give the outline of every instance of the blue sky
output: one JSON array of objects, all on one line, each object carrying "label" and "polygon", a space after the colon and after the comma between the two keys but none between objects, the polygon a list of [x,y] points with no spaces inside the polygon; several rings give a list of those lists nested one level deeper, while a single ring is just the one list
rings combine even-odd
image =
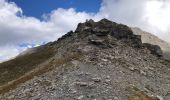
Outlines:
[{"label": "blue sky", "polygon": [[8,0],[14,2],[18,5],[18,6],[22,8],[23,12],[23,14],[27,16],[31,16],[41,19],[43,14],[45,14],[49,13],[53,10],[57,9],[58,8],[62,8],[66,9],[71,8],[75,8],[77,12],[78,11],[83,11],[87,12],[96,13],[99,11],[102,0]]},{"label": "blue sky", "polygon": [[78,23],[87,21],[85,19],[93,19],[94,21],[98,21],[103,18],[106,18],[115,22],[124,24],[135,27],[138,27],[149,32],[153,33],[160,38],[166,41],[170,42],[170,13],[166,13],[170,11],[170,0],[0,0],[0,58],[0,62],[10,59],[16,56],[28,48],[38,46],[48,42],[57,40],[57,39],[71,30],[75,30]]}]

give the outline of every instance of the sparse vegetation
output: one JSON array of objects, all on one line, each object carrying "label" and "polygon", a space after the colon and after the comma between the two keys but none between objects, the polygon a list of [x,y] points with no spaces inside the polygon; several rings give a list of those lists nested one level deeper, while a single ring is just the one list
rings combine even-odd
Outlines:
[{"label": "sparse vegetation", "polygon": [[156,98],[152,97],[151,97],[147,95],[142,91],[141,92],[138,88],[134,87],[129,87],[128,89],[131,93],[133,95],[129,96],[129,100],[158,100]]},{"label": "sparse vegetation", "polygon": [[[66,63],[72,60],[74,60],[79,59],[81,55],[79,53],[75,53],[71,54],[68,54],[64,57],[58,59],[52,60],[48,63],[40,67],[40,68],[36,66],[37,67],[31,67],[33,68],[28,70],[30,71],[26,70],[29,68],[24,68],[26,69],[22,71],[29,72],[25,74],[24,73],[19,75],[16,77],[12,77],[13,79],[12,81],[8,80],[8,84],[7,84],[0,86],[0,94],[6,93],[7,92],[12,89],[15,89],[17,85],[26,81],[33,78],[35,76],[37,76],[49,71],[55,68],[56,67]],[[49,48],[51,51],[52,52],[47,54],[55,53],[54,52],[52,48]],[[45,55],[47,56],[45,57],[51,57],[49,56]],[[53,66],[54,65],[56,66]],[[7,80],[6,81],[7,83]]]},{"label": "sparse vegetation", "polygon": [[43,62],[53,56],[54,52],[54,49],[51,47],[44,48],[40,47],[42,48],[38,48],[38,52],[37,52],[30,54],[24,55],[8,61],[0,64],[0,85],[2,85],[15,79],[20,77],[26,73],[37,67],[37,65]]}]

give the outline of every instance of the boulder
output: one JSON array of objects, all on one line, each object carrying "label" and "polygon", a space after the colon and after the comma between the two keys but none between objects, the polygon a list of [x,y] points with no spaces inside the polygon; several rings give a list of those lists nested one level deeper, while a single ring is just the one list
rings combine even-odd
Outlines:
[{"label": "boulder", "polygon": [[100,39],[97,39],[89,38],[89,42],[92,44],[97,45],[104,45],[104,40]]},{"label": "boulder", "polygon": [[112,29],[111,35],[118,39],[126,38],[127,39],[132,36],[133,36],[133,32],[132,31],[128,26],[120,24],[116,24],[118,25],[114,25]]},{"label": "boulder", "polygon": [[100,36],[107,36],[109,34],[109,30],[103,29],[101,29],[97,27],[93,29],[92,30],[92,31],[95,35]]},{"label": "boulder", "polygon": [[143,46],[150,50],[152,54],[157,55],[155,56],[162,57],[163,55],[163,53],[161,49],[158,45],[154,45],[147,43],[143,43]]}]

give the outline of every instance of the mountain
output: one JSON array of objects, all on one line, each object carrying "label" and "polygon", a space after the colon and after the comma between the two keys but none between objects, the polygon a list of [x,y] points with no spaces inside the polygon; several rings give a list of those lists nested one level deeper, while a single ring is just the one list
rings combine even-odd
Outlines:
[{"label": "mountain", "polygon": [[163,51],[165,57],[170,57],[170,43],[167,42],[162,40],[156,36],[148,32],[143,31],[140,29],[136,27],[132,27],[134,28],[131,28],[134,34],[139,35],[143,36],[142,37],[142,42],[145,43],[149,43],[155,45],[159,45]]},{"label": "mountain", "polygon": [[0,64],[0,100],[169,100],[170,96],[170,92],[169,88],[170,84],[170,61],[164,58],[161,48],[157,45],[146,43],[142,43],[141,36],[134,34],[131,28],[125,25],[112,22],[106,19],[103,19],[98,22],[94,22],[93,20],[89,20],[84,23],[79,23],[75,32],[71,31],[66,34],[60,38],[56,41],[48,43],[39,47],[33,49],[34,52],[26,53],[11,60]]}]

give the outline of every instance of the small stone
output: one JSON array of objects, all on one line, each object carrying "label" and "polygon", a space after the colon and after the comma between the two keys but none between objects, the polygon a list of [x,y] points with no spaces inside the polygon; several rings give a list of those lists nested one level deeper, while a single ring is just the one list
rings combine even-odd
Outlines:
[{"label": "small stone", "polygon": [[145,88],[150,91],[154,92],[154,90],[150,85],[146,85]]},{"label": "small stone", "polygon": [[7,97],[7,100],[13,100],[15,96],[13,95],[11,95]]},{"label": "small stone", "polygon": [[96,87],[94,83],[95,82],[91,82],[87,85],[89,86],[87,87],[91,89]]},{"label": "small stone", "polygon": [[88,98],[95,99],[95,95],[94,94],[91,94],[87,95]]},{"label": "small stone", "polygon": [[97,78],[99,77],[95,78],[93,78],[91,79],[95,82],[101,82],[101,78]]},{"label": "small stone", "polygon": [[106,84],[110,84],[111,80],[110,79],[106,79],[105,82]]},{"label": "small stone", "polygon": [[140,70],[140,74],[145,75],[147,75],[145,74],[147,73],[142,70]]},{"label": "small stone", "polygon": [[107,62],[109,60],[105,59],[102,59],[102,61]]},{"label": "small stone", "polygon": [[89,42],[95,45],[103,45],[104,40],[96,39],[89,39]]},{"label": "small stone", "polygon": [[29,92],[25,93],[28,98],[29,96],[29,98],[33,96],[33,94]]},{"label": "small stone", "polygon": [[81,86],[87,86],[89,85],[85,82],[75,82],[74,84]]},{"label": "small stone", "polygon": [[26,89],[22,92],[25,93],[30,92],[30,89]]},{"label": "small stone", "polygon": [[39,83],[34,83],[34,86],[37,86],[38,84]]},{"label": "small stone", "polygon": [[166,96],[169,96],[170,95],[170,91],[169,90],[166,94]]},{"label": "small stone", "polygon": [[84,96],[82,95],[77,98],[79,100],[83,99]]},{"label": "small stone", "polygon": [[133,71],[136,69],[133,67],[129,67],[130,70]]},{"label": "small stone", "polygon": [[156,95],[157,100],[164,100],[163,97],[157,95],[157,97]]},{"label": "small stone", "polygon": [[114,97],[114,100],[119,100],[118,97]]},{"label": "small stone", "polygon": [[72,88],[69,89],[70,93],[74,93],[73,94],[77,92],[76,89]]},{"label": "small stone", "polygon": [[110,79],[110,76],[106,76],[107,79]]},{"label": "small stone", "polygon": [[149,70],[154,70],[154,68],[152,67],[148,67]]}]

